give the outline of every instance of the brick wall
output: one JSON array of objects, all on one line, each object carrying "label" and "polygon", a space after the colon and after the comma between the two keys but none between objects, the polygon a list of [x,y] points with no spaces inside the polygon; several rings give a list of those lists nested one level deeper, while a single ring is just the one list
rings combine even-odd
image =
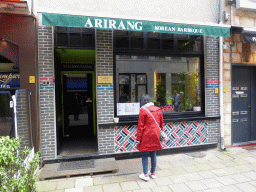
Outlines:
[{"label": "brick wall", "polygon": [[53,48],[54,44],[53,40],[53,27],[47,26],[42,25],[42,15],[38,13],[38,60],[39,76],[40,88],[39,95],[40,101],[39,99],[40,105],[39,103],[40,109],[40,125],[41,155],[43,160],[52,159],[56,158],[56,141],[55,118],[55,93],[53,80],[54,76],[54,59]]},{"label": "brick wall", "polygon": [[30,96],[30,92],[26,90],[18,90],[16,101],[16,106],[17,122],[17,126],[18,136],[22,138],[20,145],[20,150],[24,149],[24,147],[32,147],[32,130],[31,113]]},{"label": "brick wall", "polygon": [[[108,30],[96,30],[96,41],[95,45],[96,49],[96,72],[97,76],[113,76],[113,35],[112,31]],[[108,123],[113,122],[114,112],[114,98],[113,85],[97,85],[97,120],[99,124]],[[109,153],[114,153],[114,128],[98,128],[98,145],[99,145],[98,149],[100,154]]]},{"label": "brick wall", "polygon": [[[220,110],[219,105],[219,94],[215,94],[215,88],[219,88],[219,41],[218,37],[206,37],[205,40],[205,46],[206,50],[205,59],[205,109],[205,115],[208,117],[217,117],[220,115],[219,110]],[[217,121],[209,121],[208,126],[208,130],[207,135],[208,139],[208,143],[217,143],[219,139],[220,135],[220,124],[219,120],[215,120]]]}]

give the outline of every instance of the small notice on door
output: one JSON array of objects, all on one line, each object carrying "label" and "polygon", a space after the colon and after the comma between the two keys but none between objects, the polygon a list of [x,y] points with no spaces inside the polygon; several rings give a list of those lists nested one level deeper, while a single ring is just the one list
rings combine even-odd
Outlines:
[{"label": "small notice on door", "polygon": [[236,94],[244,94],[244,91],[235,91]]},{"label": "small notice on door", "polygon": [[117,115],[138,115],[140,111],[140,103],[117,103]]}]

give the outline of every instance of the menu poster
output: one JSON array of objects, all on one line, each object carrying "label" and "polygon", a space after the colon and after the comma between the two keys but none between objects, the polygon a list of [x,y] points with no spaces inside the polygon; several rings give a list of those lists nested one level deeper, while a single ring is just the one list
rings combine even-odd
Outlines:
[{"label": "menu poster", "polygon": [[139,115],[140,109],[140,103],[117,103],[117,115]]}]

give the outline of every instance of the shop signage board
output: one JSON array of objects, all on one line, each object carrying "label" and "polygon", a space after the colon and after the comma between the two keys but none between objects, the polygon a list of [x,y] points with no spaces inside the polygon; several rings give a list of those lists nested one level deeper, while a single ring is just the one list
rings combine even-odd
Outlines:
[{"label": "shop signage board", "polygon": [[230,37],[230,27],[214,26],[197,25],[183,24],[172,23],[149,21],[120,19],[112,18],[90,17],[85,16],[71,15],[62,14],[46,13],[42,13],[42,25],[58,26],[67,27],[92,28],[98,29],[121,30],[132,31],[151,32],[168,33],[179,34],[196,35],[213,36],[217,36]]},{"label": "shop signage board", "polygon": [[112,86],[113,82],[113,77],[111,76],[98,76],[98,84],[111,84]]},{"label": "shop signage board", "polygon": [[8,89],[11,88],[19,88],[20,86],[20,74],[18,73],[0,73],[0,88]]}]

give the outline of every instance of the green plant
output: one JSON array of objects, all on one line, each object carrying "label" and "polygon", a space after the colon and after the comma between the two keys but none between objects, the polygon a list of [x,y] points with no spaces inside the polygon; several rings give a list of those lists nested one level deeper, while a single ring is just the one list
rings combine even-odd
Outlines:
[{"label": "green plant", "polygon": [[31,160],[27,165],[23,162],[30,153],[30,149],[26,147],[21,151],[19,151],[21,138],[16,138],[18,139],[7,137],[0,137],[0,192],[32,192],[37,191],[35,183],[36,177],[34,173],[37,168],[39,164],[40,158],[40,152],[35,153],[34,157]]}]

